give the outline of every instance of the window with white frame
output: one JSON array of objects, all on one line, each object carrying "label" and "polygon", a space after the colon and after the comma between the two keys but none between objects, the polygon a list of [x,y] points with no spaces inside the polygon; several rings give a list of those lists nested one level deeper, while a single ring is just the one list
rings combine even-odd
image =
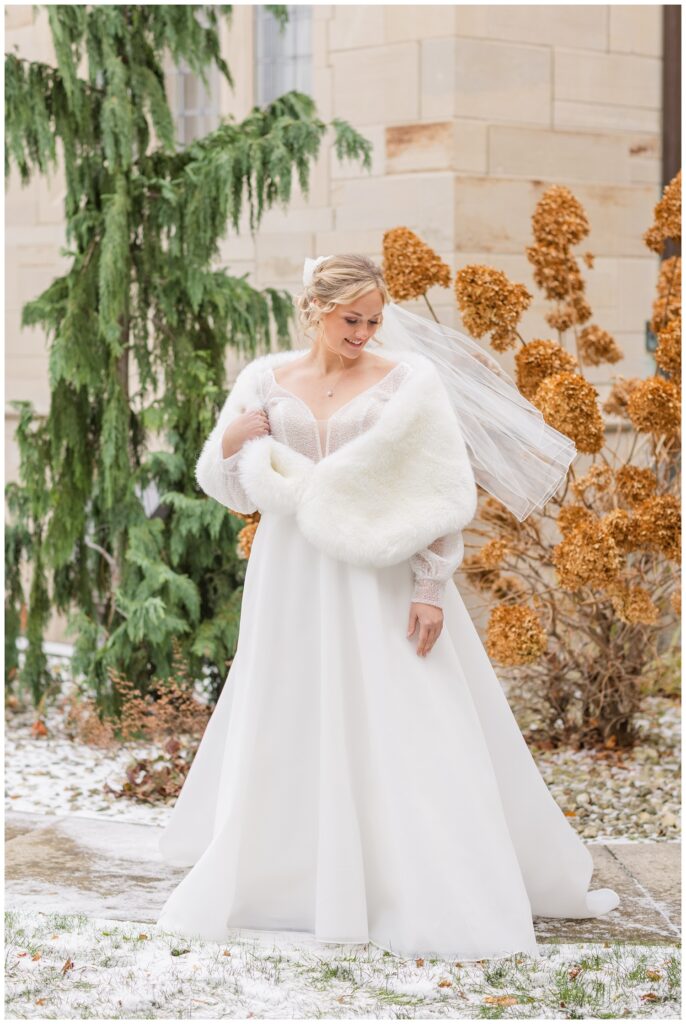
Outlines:
[{"label": "window with white frame", "polygon": [[[204,70],[208,83],[206,87],[201,77],[190,69],[186,62],[182,58],[174,73],[174,95],[175,125],[177,144],[180,148],[196,139],[203,137],[218,126],[220,120],[219,113],[219,72],[215,63],[206,65]],[[199,11],[198,20],[207,28],[207,22],[205,12]]]},{"label": "window with white frame", "polygon": [[287,5],[288,21],[282,29],[274,15],[261,5],[255,5],[255,103],[260,106],[270,103],[279,96],[291,90],[307,93],[311,92],[312,41],[311,36],[312,9],[310,5]]},{"label": "window with white frame", "polygon": [[175,115],[177,144],[182,147],[196,139],[201,138],[218,126],[219,122],[218,96],[219,87],[216,65],[206,68],[208,83],[207,88],[198,74],[194,73],[183,60],[175,72]]}]

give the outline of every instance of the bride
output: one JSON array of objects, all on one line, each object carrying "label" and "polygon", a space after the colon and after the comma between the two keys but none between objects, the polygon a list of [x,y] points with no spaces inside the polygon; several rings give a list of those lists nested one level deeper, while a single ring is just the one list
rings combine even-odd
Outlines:
[{"label": "bride", "polygon": [[589,890],[593,858],[549,792],[536,766],[452,577],[464,554],[462,532],[476,513],[477,482],[512,504],[549,497],[574,453],[572,443],[547,426],[479,347],[458,332],[432,325],[392,304],[380,267],[362,255],[307,259],[298,307],[303,328],[316,334],[309,348],[258,356],[241,371],[197,462],[196,477],[204,492],[235,512],[261,512],[246,570],[236,656],[158,847],[168,864],[192,867],[167,899],[157,923],[170,931],[222,941],[242,931],[262,930],[306,933],[324,943],[371,943],[393,954],[475,960],[538,952],[532,917],[580,918],[604,915],[620,903],[613,889]]}]

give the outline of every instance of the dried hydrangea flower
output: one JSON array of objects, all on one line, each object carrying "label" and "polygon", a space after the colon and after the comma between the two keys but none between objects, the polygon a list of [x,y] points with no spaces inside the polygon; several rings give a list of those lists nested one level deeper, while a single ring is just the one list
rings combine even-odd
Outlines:
[{"label": "dried hydrangea flower", "polygon": [[654,208],[654,224],[643,234],[643,239],[648,248],[659,254],[664,251],[664,242],[668,239],[679,241],[681,237],[681,170],[679,170],[672,180],[668,183],[664,190],[661,198]]},{"label": "dried hydrangea flower", "polygon": [[639,527],[642,547],[658,551],[671,560],[680,561],[681,541],[681,516],[679,500],[673,495],[656,495],[639,504],[635,510],[635,517]]},{"label": "dried hydrangea flower", "polygon": [[562,507],[558,513],[556,521],[557,526],[561,534],[565,536],[582,524],[589,523],[598,519],[591,510],[581,505],[568,505]]},{"label": "dried hydrangea flower", "polygon": [[621,559],[617,546],[607,530],[598,522],[591,522],[580,525],[569,533],[561,542],[553,548],[552,559],[556,572],[559,585],[566,590],[575,590],[585,585],[602,587],[617,577],[621,567]]},{"label": "dried hydrangea flower", "polygon": [[620,552],[625,553],[636,550],[642,546],[642,530],[639,522],[624,509],[614,509],[600,519],[601,528],[605,530],[612,539]]},{"label": "dried hydrangea flower", "polygon": [[517,326],[522,314],[529,305],[533,297],[523,285],[511,282],[503,272],[484,265],[470,264],[457,272],[454,285],[457,301],[465,327],[474,337],[479,338],[491,332],[491,344],[496,351],[503,351],[514,346],[517,340]]},{"label": "dried hydrangea flower", "polygon": [[535,284],[542,289],[548,300],[562,301],[583,290],[584,285],[578,265],[573,255],[568,252],[566,248],[560,248],[559,244],[555,243],[549,246],[539,244],[525,247],[525,252],[529,261],[534,267],[533,275]]},{"label": "dried hydrangea flower", "polygon": [[432,249],[407,227],[399,227],[386,231],[383,236],[383,274],[393,299],[399,301],[414,299],[423,296],[427,290],[435,285],[449,288],[451,280],[451,269]]},{"label": "dried hydrangea flower", "polygon": [[658,333],[658,344],[655,354],[656,363],[664,371],[674,378],[680,379],[681,373],[681,316],[677,315]]},{"label": "dried hydrangea flower", "polygon": [[610,485],[613,478],[613,474],[610,467],[601,463],[594,463],[589,468],[585,474],[572,483],[572,489],[577,496],[583,498],[586,490],[592,488],[599,493],[605,491]]},{"label": "dried hydrangea flower", "polygon": [[627,404],[629,396],[633,391],[641,382],[641,378],[625,378],[621,376],[617,376],[613,380],[612,386],[608,396],[602,406],[603,411],[609,415],[613,415],[628,418]]},{"label": "dried hydrangea flower", "polygon": [[253,540],[258,524],[253,522],[248,524],[242,528],[237,537],[237,556],[242,559],[248,559],[250,555]]},{"label": "dried hydrangea flower", "polygon": [[618,493],[632,507],[644,501],[656,493],[657,487],[657,478],[652,470],[630,464],[626,464],[616,471],[615,476]]},{"label": "dried hydrangea flower", "polygon": [[501,564],[505,555],[509,552],[510,548],[507,541],[501,538],[494,538],[486,543],[480,548],[478,553],[479,559],[482,565],[488,568],[498,568]]},{"label": "dried hydrangea flower", "polygon": [[602,448],[604,441],[604,425],[597,403],[597,392],[590,382],[580,375],[567,372],[562,372],[548,377],[540,384],[532,401],[539,408],[547,422],[556,429],[571,438],[580,452],[595,453]]},{"label": "dried hydrangea flower", "polygon": [[524,605],[500,604],[493,609],[488,621],[486,637],[486,647],[491,658],[503,665],[512,666],[528,664],[538,659],[545,653],[547,646],[547,636],[539,617],[533,609]]},{"label": "dried hydrangea flower", "polygon": [[677,585],[670,595],[670,604],[674,613],[677,617],[681,616],[681,587]]},{"label": "dried hydrangea flower", "polygon": [[562,305],[556,310],[545,314],[544,318],[551,328],[562,333],[570,328],[576,321],[576,315],[573,307],[566,305]]},{"label": "dried hydrangea flower", "polygon": [[614,586],[610,591],[611,602],[617,616],[623,623],[639,625],[637,624],[651,625],[655,623],[659,616],[659,609],[652,599],[648,590],[638,586],[632,587],[625,584]]},{"label": "dried hydrangea flower", "polygon": [[535,339],[522,346],[515,355],[516,379],[517,386],[524,396],[531,400],[541,382],[547,377],[563,371],[574,371],[578,369],[578,362],[575,356],[567,351],[557,342],[547,339]]},{"label": "dried hydrangea flower", "polygon": [[636,430],[656,435],[672,435],[678,432],[680,427],[680,394],[678,386],[672,381],[654,375],[641,381],[632,391],[627,402],[627,413]]},{"label": "dried hydrangea flower", "polygon": [[653,314],[650,324],[651,330],[655,333],[659,332],[668,322],[680,315],[681,305],[681,258],[677,255],[661,261],[656,291],[656,296],[653,303]]},{"label": "dried hydrangea flower", "polygon": [[545,190],[538,202],[532,220],[533,233],[537,243],[544,246],[569,247],[579,243],[590,231],[589,221],[582,205],[566,186],[554,185]]},{"label": "dried hydrangea flower", "polygon": [[589,325],[581,330],[578,337],[578,344],[580,356],[584,363],[596,366],[605,363],[614,363],[623,358],[624,354],[610,333],[595,325]]}]

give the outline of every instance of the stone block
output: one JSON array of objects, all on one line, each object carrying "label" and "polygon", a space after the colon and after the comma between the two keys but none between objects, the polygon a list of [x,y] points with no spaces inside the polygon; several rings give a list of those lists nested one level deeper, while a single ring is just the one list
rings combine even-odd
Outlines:
[{"label": "stone block", "polygon": [[578,50],[558,48],[555,53],[554,68],[554,99],[590,103],[613,104],[655,110],[661,107],[661,60],[649,57],[610,53],[594,53]]},{"label": "stone block", "polygon": [[314,255],[316,256],[340,253],[360,253],[368,255],[381,252],[383,232],[382,228],[349,230],[344,227],[333,231],[316,233],[315,238]]},{"label": "stone block", "polygon": [[658,134],[661,130],[661,118],[659,109],[648,109],[611,103],[580,102],[555,99],[553,105],[553,124],[556,129],[571,128],[596,129],[600,131],[635,131]]},{"label": "stone block", "polygon": [[459,36],[550,45],[559,44],[597,50],[605,50],[607,43],[607,16],[605,7],[579,4],[551,5],[470,5],[456,5],[456,31]]},{"label": "stone block", "polygon": [[419,54],[417,41],[366,48],[363,56],[346,52],[332,52],[330,58],[333,71],[333,111],[335,116],[351,121],[359,129],[366,125],[419,119]]},{"label": "stone block", "polygon": [[340,182],[333,186],[333,204],[336,210],[336,227],[346,231],[376,228],[382,233],[386,230],[403,224],[417,232],[425,242],[437,250],[452,248],[453,190],[451,173],[429,172],[422,174],[406,175],[382,179]]},{"label": "stone block", "polygon": [[9,34],[17,29],[33,25],[34,21],[34,16],[33,5],[17,5],[11,4],[4,7],[4,25],[6,34],[6,42],[10,41]]},{"label": "stone block", "polygon": [[489,174],[496,176],[510,176],[545,179],[556,181],[602,181],[627,183],[630,179],[630,144],[627,138],[618,134],[589,133],[535,129],[518,126],[491,125],[488,130],[489,142]]},{"label": "stone block", "polygon": [[606,9],[609,16],[609,47],[610,51],[639,54],[656,57],[662,57],[662,20],[663,14],[662,5],[638,4],[634,5],[622,4],[610,4]]},{"label": "stone block", "polygon": [[455,86],[455,113],[459,116],[497,121],[515,121],[521,124],[550,124],[552,92],[552,55],[548,48],[511,43],[459,38],[456,43]]},{"label": "stone block", "polygon": [[[328,39],[330,51],[339,50],[355,50],[372,47],[377,48],[385,42],[384,33],[384,5],[334,5],[333,15],[328,22],[329,35]],[[359,70],[360,60],[354,55],[348,58],[350,70]]]},{"label": "stone block", "polygon": [[437,37],[447,37],[454,36],[456,28],[456,16],[457,6],[452,4],[441,5],[423,4],[412,4],[402,5],[381,5],[384,13],[384,38],[386,42],[396,42]]},{"label": "stone block", "polygon": [[302,268],[304,257],[313,251],[314,236],[311,232],[293,232],[271,233],[259,233],[256,241],[257,269],[255,285],[261,287],[268,285],[282,287],[285,281],[300,280],[302,276]]},{"label": "stone block", "polygon": [[318,115],[322,120],[329,121],[333,118],[333,70],[329,67],[320,66],[313,69],[312,74],[312,95],[315,101]]},{"label": "stone block", "polygon": [[453,165],[454,141],[454,128],[451,120],[441,122],[422,122],[410,124],[386,126],[385,133],[386,165],[388,173],[429,170],[449,170]]},{"label": "stone block", "polygon": [[456,69],[456,43],[453,37],[421,39],[420,48],[420,112],[422,120],[439,120],[451,118],[455,112],[456,100],[455,91]]}]

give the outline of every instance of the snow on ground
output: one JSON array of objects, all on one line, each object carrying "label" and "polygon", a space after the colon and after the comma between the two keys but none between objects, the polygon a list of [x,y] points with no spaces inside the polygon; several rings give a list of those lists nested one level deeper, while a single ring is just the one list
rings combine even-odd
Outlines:
[{"label": "snow on ground", "polygon": [[[641,742],[619,762],[601,759],[592,751],[532,751],[540,771],[553,796],[580,835],[589,842],[671,840],[680,838],[680,705],[675,700],[659,696],[647,697],[639,720]],[[61,712],[54,705],[47,710],[48,736],[34,738],[29,729],[35,717],[30,709],[8,716],[5,734],[6,805],[16,811],[61,815],[68,813],[102,814],[138,823],[165,826],[173,803],[146,804],[129,799],[118,799],[104,790],[105,782],[118,791],[125,777],[126,765],[137,757],[156,757],[161,751],[150,745],[138,744],[107,750],[72,741],[65,736]],[[63,669],[65,694],[69,685],[64,660],[54,656],[51,663]]]},{"label": "snow on ground", "polygon": [[540,944],[541,957],[517,954],[494,961],[470,962],[400,959],[371,945],[313,946],[305,941],[271,943],[239,935],[228,944],[183,938],[149,925],[65,915],[13,912],[6,914],[6,1017],[11,1018],[238,1018],[427,1018],[470,1019],[489,1017],[577,1019],[598,1017],[679,1018],[680,953],[674,946],[635,946],[620,944]]}]

